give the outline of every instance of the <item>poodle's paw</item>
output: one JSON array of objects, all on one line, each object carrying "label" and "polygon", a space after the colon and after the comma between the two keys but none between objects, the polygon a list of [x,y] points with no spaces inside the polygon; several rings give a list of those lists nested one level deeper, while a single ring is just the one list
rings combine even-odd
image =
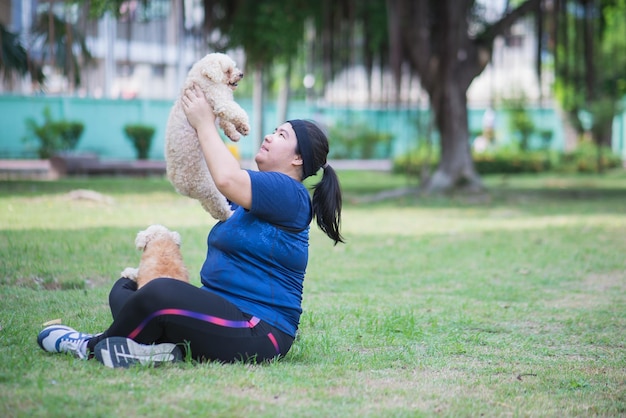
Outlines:
[{"label": "poodle's paw", "polygon": [[138,274],[138,269],[136,268],[128,267],[121,272],[121,277],[130,279],[134,281],[136,281]]},{"label": "poodle's paw", "polygon": [[233,142],[237,142],[240,140],[241,136],[239,133],[235,132],[236,133],[228,132],[230,133],[225,133],[228,138]]},{"label": "poodle's paw", "polygon": [[243,123],[241,124],[237,124],[236,127],[237,131],[243,135],[246,136],[249,134],[250,127],[249,126],[247,123]]},{"label": "poodle's paw", "polygon": [[234,142],[238,142],[241,137],[241,135],[237,131],[232,123],[223,119],[221,120],[220,121],[220,127],[224,132],[224,133],[230,140]]}]

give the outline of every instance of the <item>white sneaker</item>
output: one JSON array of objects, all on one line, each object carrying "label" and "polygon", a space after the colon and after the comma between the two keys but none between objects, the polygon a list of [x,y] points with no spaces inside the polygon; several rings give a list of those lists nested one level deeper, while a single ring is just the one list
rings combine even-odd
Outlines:
[{"label": "white sneaker", "polygon": [[86,359],[88,355],[87,352],[87,342],[94,335],[81,333],[69,327],[62,325],[52,325],[43,329],[39,334],[37,340],[40,347],[45,351],[53,353],[67,353],[71,354],[75,357],[82,359]]},{"label": "white sneaker", "polygon": [[151,365],[157,366],[162,364],[171,362],[182,361],[182,351],[176,344],[170,343],[165,343],[148,345],[140,344],[128,338],[120,337],[109,337],[101,341],[95,346],[94,351],[95,358],[106,366],[112,368],[127,368],[134,364]]}]

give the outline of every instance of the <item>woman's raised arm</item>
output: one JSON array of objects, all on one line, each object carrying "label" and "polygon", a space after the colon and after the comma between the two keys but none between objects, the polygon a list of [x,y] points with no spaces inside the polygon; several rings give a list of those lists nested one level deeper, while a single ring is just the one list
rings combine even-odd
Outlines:
[{"label": "woman's raised arm", "polygon": [[252,197],[250,176],[246,171],[241,169],[240,164],[227,147],[220,136],[215,123],[216,119],[212,109],[200,89],[194,86],[193,90],[188,88],[182,98],[183,109],[191,126],[196,130],[208,169],[219,191],[229,200],[247,209],[250,209]]}]

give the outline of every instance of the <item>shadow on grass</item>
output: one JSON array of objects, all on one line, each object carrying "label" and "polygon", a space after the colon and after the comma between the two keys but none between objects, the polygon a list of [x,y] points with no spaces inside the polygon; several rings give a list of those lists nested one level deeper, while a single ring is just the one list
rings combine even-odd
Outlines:
[{"label": "shadow on grass", "polygon": [[[583,199],[622,199],[626,197],[626,171],[620,170],[604,175],[563,175],[553,174],[506,176],[499,175],[483,176],[487,196],[525,195],[551,199],[578,200]],[[66,178],[54,181],[18,180],[0,181],[0,194],[6,195],[23,196],[66,193],[76,189],[89,189],[108,194],[125,194],[176,193],[174,189],[165,176],[135,177],[116,176],[112,177],[80,177]],[[380,194],[383,200],[392,200],[404,196],[419,195],[419,181],[415,178],[393,173],[358,171],[338,171],[342,189],[349,203],[351,197],[368,200],[369,196]],[[309,189],[321,179],[320,175],[308,178],[304,183]],[[455,198],[468,197],[461,192],[442,197],[451,198],[450,203],[455,204]],[[419,196],[422,200],[429,201],[423,196]],[[431,200],[442,200],[438,198]]]},{"label": "shadow on grass", "polygon": [[601,213],[623,213],[626,209],[626,170],[618,170],[604,175],[543,174],[539,175],[493,175],[484,177],[485,191],[480,193],[460,191],[447,193],[426,195],[421,192],[416,180],[409,181],[401,176],[380,174],[376,177],[368,176],[359,177],[351,173],[342,178],[342,187],[344,194],[344,202],[350,205],[361,206],[377,205],[403,207],[446,208],[487,208],[501,206],[513,206],[519,209],[527,209],[531,212],[541,212],[543,206],[548,207],[550,213],[588,213],[594,211]]},{"label": "shadow on grass", "polygon": [[176,192],[171,184],[163,177],[155,177],[142,178],[130,177],[84,177],[70,178],[52,181],[20,180],[0,181],[0,195],[25,196],[38,196],[50,194],[63,194],[78,189],[87,189],[96,191],[105,194],[135,194],[168,193],[176,194]]},{"label": "shadow on grass", "polygon": [[624,189],[604,188],[582,188],[555,189],[544,188],[540,189],[516,188],[498,189],[494,189],[490,192],[495,195],[507,196],[507,195],[535,197],[539,199],[567,201],[590,200],[603,200],[607,199],[614,200],[622,200],[626,203],[626,186]]}]

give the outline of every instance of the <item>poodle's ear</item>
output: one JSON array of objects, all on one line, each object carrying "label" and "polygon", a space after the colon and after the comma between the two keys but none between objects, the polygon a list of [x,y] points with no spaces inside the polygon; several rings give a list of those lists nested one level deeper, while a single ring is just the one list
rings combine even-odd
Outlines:
[{"label": "poodle's ear", "polygon": [[140,231],[137,235],[135,241],[135,245],[138,250],[144,251],[149,241],[149,233],[146,231]]},{"label": "poodle's ear", "polygon": [[209,79],[209,80],[218,83],[223,81],[224,72],[220,64],[219,60],[210,60],[207,65],[202,68],[201,74]]},{"label": "poodle's ear", "polygon": [[179,248],[181,245],[181,237],[179,233],[175,231],[170,231],[170,235],[172,239],[176,244]]}]

